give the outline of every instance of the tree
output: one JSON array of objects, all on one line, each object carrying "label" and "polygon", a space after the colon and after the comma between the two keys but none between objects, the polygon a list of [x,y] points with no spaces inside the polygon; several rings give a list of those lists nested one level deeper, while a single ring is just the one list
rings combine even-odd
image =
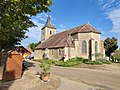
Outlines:
[{"label": "tree", "polygon": [[114,61],[118,60],[116,61],[120,62],[120,49],[119,49],[115,51],[112,56],[113,57],[113,61]]},{"label": "tree", "polygon": [[28,37],[24,35],[28,30],[29,27],[31,27],[35,26],[33,22],[30,19],[31,16],[34,16],[39,13],[50,11],[49,7],[52,5],[52,1],[50,0],[0,0],[0,50],[4,49],[8,49],[17,44],[19,44],[20,41]]},{"label": "tree", "polygon": [[36,47],[41,43],[39,42],[37,43],[31,43],[27,46],[32,49],[33,53],[35,49],[35,47]]},{"label": "tree", "polygon": [[111,53],[113,53],[118,47],[117,42],[118,44],[117,39],[118,38],[113,37],[112,38],[108,38],[104,40],[105,54],[106,52],[106,54],[109,58],[110,60]]}]

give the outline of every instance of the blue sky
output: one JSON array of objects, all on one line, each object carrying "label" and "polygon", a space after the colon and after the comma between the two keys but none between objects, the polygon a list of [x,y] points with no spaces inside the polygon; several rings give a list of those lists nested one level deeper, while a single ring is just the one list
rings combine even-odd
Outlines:
[{"label": "blue sky", "polygon": [[41,29],[44,25],[48,14],[51,16],[52,22],[57,29],[57,32],[59,32],[75,27],[89,22],[89,23],[100,31],[102,32],[101,37],[102,40],[106,39],[108,37],[113,37],[113,36],[117,38],[118,40],[119,48],[120,46],[120,0],[53,0],[54,5],[50,7],[51,11],[52,12],[39,14],[33,17],[31,17],[31,19],[38,27],[33,28],[29,28],[29,32],[25,34],[29,37],[21,42],[21,45],[25,46],[26,48],[29,43],[36,42],[40,41],[41,33]]}]

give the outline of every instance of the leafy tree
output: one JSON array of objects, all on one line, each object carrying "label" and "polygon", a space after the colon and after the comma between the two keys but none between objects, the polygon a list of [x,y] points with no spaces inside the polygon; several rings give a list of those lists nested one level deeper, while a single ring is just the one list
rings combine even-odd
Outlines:
[{"label": "leafy tree", "polygon": [[39,43],[31,43],[27,46],[32,49],[33,52],[35,48],[36,47],[42,42],[37,42]]},{"label": "leafy tree", "polygon": [[106,54],[109,58],[110,60],[111,53],[115,51],[118,47],[117,42],[118,44],[117,39],[118,38],[113,37],[112,38],[108,38],[104,40],[105,54],[106,52]]},{"label": "leafy tree", "polygon": [[24,35],[28,30],[29,27],[31,27],[35,26],[33,22],[30,19],[31,16],[34,16],[39,13],[50,11],[49,7],[52,5],[52,0],[0,0],[0,50],[5,49],[11,48],[13,46],[17,44],[19,44],[20,41],[28,37]]},{"label": "leafy tree", "polygon": [[120,62],[120,49],[119,49],[117,50],[116,50],[112,56],[113,57],[113,61],[117,61],[116,60]]}]

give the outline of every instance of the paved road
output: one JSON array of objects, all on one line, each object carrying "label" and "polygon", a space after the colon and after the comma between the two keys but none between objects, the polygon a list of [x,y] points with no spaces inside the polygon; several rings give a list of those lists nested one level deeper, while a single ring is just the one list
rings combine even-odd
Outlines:
[{"label": "paved road", "polygon": [[74,81],[78,82],[82,83],[81,82],[89,85],[98,86],[106,89],[107,90],[120,90],[120,71],[115,71],[117,72],[111,71],[95,70],[91,69],[79,68],[71,68],[57,67],[53,66],[52,69],[52,73],[60,76]]}]

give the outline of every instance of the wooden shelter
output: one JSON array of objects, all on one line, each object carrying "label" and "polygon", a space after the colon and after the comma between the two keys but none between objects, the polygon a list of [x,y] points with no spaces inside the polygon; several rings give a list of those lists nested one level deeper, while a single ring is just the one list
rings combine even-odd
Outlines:
[{"label": "wooden shelter", "polygon": [[12,51],[6,54],[7,57],[5,63],[4,61],[4,66],[2,79],[5,80],[14,80],[20,78],[21,78],[22,74],[22,66],[23,58],[20,54],[15,51]]}]

